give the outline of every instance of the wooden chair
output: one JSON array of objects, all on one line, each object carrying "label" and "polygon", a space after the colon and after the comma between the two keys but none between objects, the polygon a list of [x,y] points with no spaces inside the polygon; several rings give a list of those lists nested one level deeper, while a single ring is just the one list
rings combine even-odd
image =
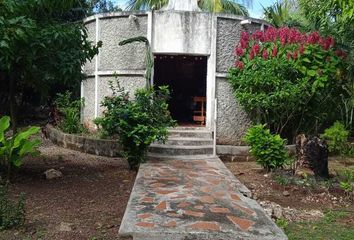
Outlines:
[{"label": "wooden chair", "polygon": [[193,121],[198,122],[200,122],[201,125],[205,125],[206,116],[206,112],[205,107],[206,109],[206,97],[195,96],[194,98],[193,96],[193,103],[196,107],[197,110],[193,111]]}]

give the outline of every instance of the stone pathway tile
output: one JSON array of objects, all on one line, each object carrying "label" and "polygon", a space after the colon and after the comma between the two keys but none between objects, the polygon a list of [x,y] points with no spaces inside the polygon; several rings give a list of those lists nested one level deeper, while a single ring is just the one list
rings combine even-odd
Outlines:
[{"label": "stone pathway tile", "polygon": [[219,158],[207,158],[209,159],[150,161],[141,165],[119,232],[120,236],[131,236],[136,240],[175,240],[192,239],[199,240],[260,239],[268,240],[287,239],[285,235],[266,214],[257,202],[247,197],[249,193],[248,189],[238,181],[226,167]]}]

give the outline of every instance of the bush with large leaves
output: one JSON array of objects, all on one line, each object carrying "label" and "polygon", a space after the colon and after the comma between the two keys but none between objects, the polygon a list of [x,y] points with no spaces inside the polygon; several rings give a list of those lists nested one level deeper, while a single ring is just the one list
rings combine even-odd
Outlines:
[{"label": "bush with large leaves", "polygon": [[10,117],[5,116],[0,119],[0,170],[7,169],[8,179],[10,176],[10,172],[12,167],[19,168],[22,164],[23,157],[30,154],[33,155],[38,154],[37,148],[40,143],[39,139],[30,140],[31,136],[39,132],[40,128],[38,127],[31,127],[28,129],[11,136],[7,136],[6,133],[10,126]]},{"label": "bush with large leaves", "polygon": [[316,32],[304,34],[295,29],[285,27],[280,29],[268,28],[265,32],[257,31],[250,36],[247,32],[243,32],[240,42],[235,51],[238,58],[234,67],[229,70],[229,79],[234,89],[237,100],[246,110],[254,122],[265,124],[274,132],[290,139],[299,131],[313,133],[336,117],[336,111],[343,82],[343,69],[345,53],[334,48],[334,40],[330,37],[326,38],[322,37]]},{"label": "bush with large leaves", "polygon": [[146,155],[149,145],[155,141],[164,141],[167,136],[167,127],[175,125],[168,110],[168,106],[167,101],[169,97],[169,91],[167,87],[159,87],[156,90],[152,87],[136,90],[134,99],[129,99],[129,94],[120,87],[118,83],[116,88],[111,82],[111,88],[114,96],[106,97],[101,105],[106,108],[102,118],[95,119],[95,122],[102,130],[105,135],[110,137],[119,139],[123,147],[124,154],[127,159],[129,164],[132,169],[136,169],[140,164],[146,160]]}]

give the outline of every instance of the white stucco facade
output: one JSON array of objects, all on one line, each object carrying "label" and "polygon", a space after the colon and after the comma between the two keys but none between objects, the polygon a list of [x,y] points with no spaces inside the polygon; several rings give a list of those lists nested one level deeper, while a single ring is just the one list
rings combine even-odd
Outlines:
[{"label": "white stucco facade", "polygon": [[100,103],[105,95],[109,94],[107,81],[112,78],[115,72],[118,76],[120,81],[125,89],[132,92],[136,89],[144,86],[145,65],[144,60],[145,49],[143,44],[132,44],[124,46],[117,46],[120,41],[131,37],[144,36],[149,39],[153,54],[180,55],[205,56],[208,60],[207,67],[207,112],[206,127],[212,130],[214,121],[215,99],[218,98],[217,113],[218,111],[217,132],[218,144],[231,144],[236,145],[240,144],[241,137],[250,124],[246,114],[236,102],[231,89],[226,79],[228,70],[235,62],[234,49],[239,40],[242,31],[252,31],[263,28],[266,23],[261,20],[250,19],[250,24],[242,25],[241,21],[247,19],[239,16],[224,14],[213,14],[199,11],[191,1],[190,5],[178,6],[179,11],[169,5],[161,11],[137,12],[121,12],[96,15],[85,19],[89,37],[93,42],[102,41],[104,45],[92,63],[87,63],[83,70],[88,79],[82,84],[82,95],[85,99],[85,105],[82,118],[87,125],[95,118],[101,115],[102,110]]}]

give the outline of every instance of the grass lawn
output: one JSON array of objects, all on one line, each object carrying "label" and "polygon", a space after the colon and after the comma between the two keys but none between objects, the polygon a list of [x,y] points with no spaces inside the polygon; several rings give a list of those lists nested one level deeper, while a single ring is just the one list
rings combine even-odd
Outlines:
[{"label": "grass lawn", "polygon": [[309,222],[295,222],[287,223],[283,221],[277,221],[278,225],[282,225],[286,233],[290,240],[301,240],[305,239],[310,240],[350,240],[354,239],[354,227],[348,223],[354,219],[353,212],[339,211],[328,211],[323,218],[317,221]]}]

